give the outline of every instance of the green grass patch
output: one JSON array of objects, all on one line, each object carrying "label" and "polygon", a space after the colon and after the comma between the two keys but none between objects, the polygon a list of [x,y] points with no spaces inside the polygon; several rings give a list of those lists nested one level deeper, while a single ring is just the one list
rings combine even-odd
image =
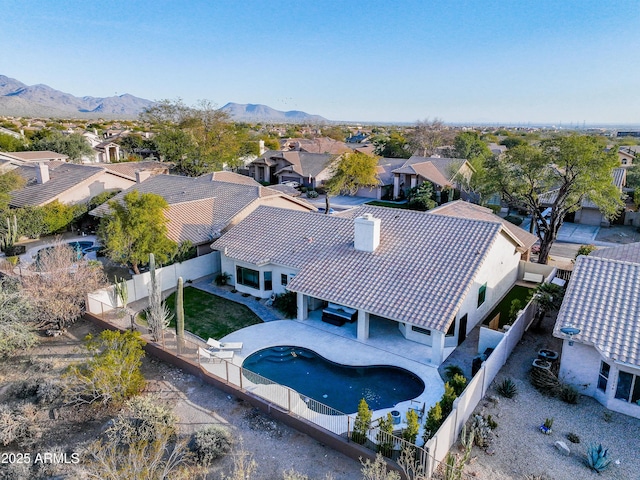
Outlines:
[{"label": "green grass patch", "polygon": [[499,326],[502,327],[508,322],[510,307],[511,309],[511,302],[515,299],[519,299],[521,302],[521,309],[525,308],[529,298],[532,294],[534,289],[522,286],[515,285],[490,314],[486,318],[482,324],[488,325],[491,320],[500,312]]},{"label": "green grass patch", "polygon": [[408,203],[402,203],[374,200],[376,201],[371,201],[366,203],[366,205],[385,207],[401,209],[410,209],[408,205]]},{"label": "green grass patch", "polygon": [[[261,319],[257,316],[246,306],[208,293],[192,287],[185,287],[184,292],[185,330],[195,334],[206,340],[210,337],[218,339],[247,326],[263,323]],[[174,315],[171,326],[175,328],[175,309],[176,293],[167,297],[166,304]]]}]

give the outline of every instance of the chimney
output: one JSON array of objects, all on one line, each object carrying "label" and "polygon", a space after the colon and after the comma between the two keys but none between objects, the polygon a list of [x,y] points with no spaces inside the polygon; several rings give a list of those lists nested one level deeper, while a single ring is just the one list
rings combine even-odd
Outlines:
[{"label": "chimney", "polygon": [[50,177],[49,172],[49,167],[46,163],[42,162],[38,162],[36,166],[36,179],[38,184],[43,184],[49,181]]},{"label": "chimney", "polygon": [[136,179],[136,183],[140,184],[141,183],[145,180],[151,176],[151,172],[146,170],[140,171],[142,170],[136,170],[135,173]]},{"label": "chimney", "polygon": [[365,214],[354,219],[354,248],[357,250],[369,252],[374,252],[377,248],[380,242],[380,230],[381,220],[372,216],[371,214]]},{"label": "chimney", "polygon": [[259,156],[262,156],[266,151],[265,144],[264,140],[259,140]]}]

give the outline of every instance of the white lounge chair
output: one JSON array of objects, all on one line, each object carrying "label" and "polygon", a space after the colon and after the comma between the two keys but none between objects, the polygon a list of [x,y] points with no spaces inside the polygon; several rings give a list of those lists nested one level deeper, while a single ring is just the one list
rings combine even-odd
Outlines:
[{"label": "white lounge chair", "polygon": [[201,362],[211,362],[215,359],[232,360],[234,356],[234,351],[221,351],[213,352],[209,350],[199,347],[199,353]]},{"label": "white lounge chair", "polygon": [[212,338],[208,338],[207,345],[211,346],[211,350],[241,350],[243,347],[243,342],[220,342]]}]

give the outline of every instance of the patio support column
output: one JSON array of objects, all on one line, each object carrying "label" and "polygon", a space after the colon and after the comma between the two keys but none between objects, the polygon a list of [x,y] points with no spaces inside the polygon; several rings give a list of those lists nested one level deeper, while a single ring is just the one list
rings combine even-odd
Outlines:
[{"label": "patio support column", "polygon": [[431,361],[432,365],[438,366],[442,363],[444,356],[445,335],[444,332],[433,330],[431,330],[432,348],[432,352]]},{"label": "patio support column", "polygon": [[264,170],[264,176],[265,182],[271,182],[270,173],[270,167],[267,165],[265,165]]},{"label": "patio support column", "polygon": [[394,174],[393,194],[393,199],[395,199],[399,197],[400,187],[400,178],[398,173]]},{"label": "patio support column", "polygon": [[301,292],[297,292],[297,320],[306,320],[308,317],[308,297]]},{"label": "patio support column", "polygon": [[362,341],[363,340],[367,340],[369,337],[369,322],[370,318],[369,313],[361,309],[358,310],[357,325],[357,339]]},{"label": "patio support column", "polygon": [[417,175],[411,175],[410,178],[410,187],[412,188],[416,187],[417,181]]}]

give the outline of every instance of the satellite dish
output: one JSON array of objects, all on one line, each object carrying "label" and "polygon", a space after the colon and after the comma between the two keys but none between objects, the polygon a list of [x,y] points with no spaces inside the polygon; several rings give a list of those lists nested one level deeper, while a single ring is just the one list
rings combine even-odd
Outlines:
[{"label": "satellite dish", "polygon": [[570,326],[563,327],[560,329],[561,333],[568,336],[569,338],[569,346],[573,346],[573,342],[572,337],[575,335],[579,334],[581,330],[578,328],[568,325]]}]

